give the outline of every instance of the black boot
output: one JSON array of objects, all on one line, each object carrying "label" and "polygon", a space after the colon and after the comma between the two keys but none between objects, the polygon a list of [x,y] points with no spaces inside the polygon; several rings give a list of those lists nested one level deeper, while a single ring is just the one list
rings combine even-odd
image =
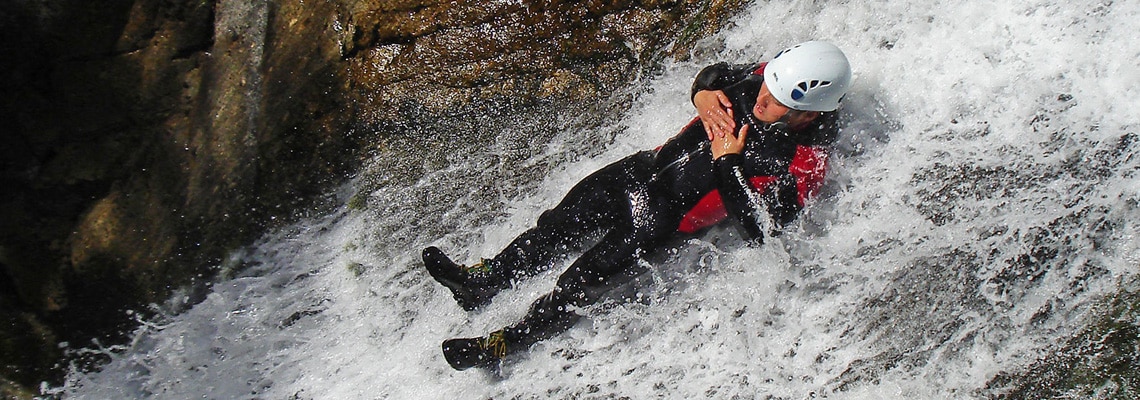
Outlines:
[{"label": "black boot", "polygon": [[509,281],[502,279],[497,279],[487,264],[489,260],[484,260],[479,263],[469,267],[454,263],[439,249],[433,246],[424,249],[422,256],[426,268],[431,276],[440,283],[452,291],[454,298],[461,307],[468,311],[474,310],[489,303],[496,293],[509,286]]},{"label": "black boot", "polygon": [[474,367],[492,369],[498,368],[501,359],[507,355],[507,344],[503,337],[502,331],[497,331],[484,338],[464,338],[450,339],[442,343],[442,350],[446,360],[453,369],[464,370]]}]

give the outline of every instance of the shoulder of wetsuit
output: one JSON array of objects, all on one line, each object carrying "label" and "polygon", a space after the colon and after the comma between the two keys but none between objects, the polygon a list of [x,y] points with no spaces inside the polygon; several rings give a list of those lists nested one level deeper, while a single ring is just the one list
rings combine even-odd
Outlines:
[{"label": "shoulder of wetsuit", "polygon": [[833,144],[837,141],[839,133],[838,116],[837,112],[832,111],[823,113],[814,121],[804,129],[795,132],[791,135],[798,144],[808,146],[828,146]]},{"label": "shoulder of wetsuit", "polygon": [[761,70],[764,63],[746,64],[730,64],[725,62],[721,62],[706,67],[699,72],[695,78],[691,90],[691,97],[701,90],[721,90],[738,83],[752,76],[761,76],[756,73]]}]

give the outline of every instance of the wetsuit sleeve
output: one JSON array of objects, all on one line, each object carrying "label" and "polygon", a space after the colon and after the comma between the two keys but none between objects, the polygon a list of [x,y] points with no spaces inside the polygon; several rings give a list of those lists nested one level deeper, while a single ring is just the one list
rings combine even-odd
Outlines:
[{"label": "wetsuit sleeve", "polygon": [[780,227],[790,224],[798,215],[808,201],[817,195],[825,180],[829,155],[827,146],[811,146],[799,145],[789,167],[789,174],[785,175],[774,182],[774,187],[765,193],[770,213],[773,221]]},{"label": "wetsuit sleeve", "polygon": [[744,157],[739,154],[727,154],[715,160],[714,164],[717,180],[717,187],[728,215],[740,223],[741,228],[749,239],[762,243],[764,235],[761,210],[765,203],[758,191],[754,189],[745,174],[743,169]]},{"label": "wetsuit sleeve", "polygon": [[759,69],[762,64],[738,64],[732,65],[722,62],[704,68],[699,72],[695,78],[691,88],[691,100],[699,91],[706,90],[720,90],[741,81],[745,79]]},{"label": "wetsuit sleeve", "polygon": [[750,178],[745,175],[743,165],[745,156],[738,154],[727,154],[714,161],[717,180],[717,187],[728,215],[735,219],[750,239],[762,242],[765,230],[763,212],[765,208],[774,225],[773,234],[778,233],[779,229],[795,220],[808,201],[816,195],[823,184],[826,173],[828,157],[827,148],[822,146],[801,146],[797,149],[787,174],[769,179]]},{"label": "wetsuit sleeve", "polygon": [[791,223],[806,205],[807,201],[814,197],[823,185],[826,175],[831,145],[836,141],[839,132],[837,114],[833,112],[826,112],[817,119],[811,127],[793,135],[797,143],[796,150],[788,169],[788,173],[778,179],[764,193],[764,200],[768,202],[769,212],[773,222],[780,228]]}]

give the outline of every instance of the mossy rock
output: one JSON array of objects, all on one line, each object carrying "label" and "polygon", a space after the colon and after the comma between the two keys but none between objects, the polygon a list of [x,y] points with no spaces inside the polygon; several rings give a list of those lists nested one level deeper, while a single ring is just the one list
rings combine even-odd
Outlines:
[{"label": "mossy rock", "polygon": [[990,381],[990,387],[1004,392],[997,398],[1006,399],[1114,399],[1127,400],[1140,398],[1140,279],[1125,285],[1116,293],[1104,299],[1096,308],[1093,320],[1078,334],[1067,341],[1064,345],[1023,372],[1014,374],[1002,374]]}]

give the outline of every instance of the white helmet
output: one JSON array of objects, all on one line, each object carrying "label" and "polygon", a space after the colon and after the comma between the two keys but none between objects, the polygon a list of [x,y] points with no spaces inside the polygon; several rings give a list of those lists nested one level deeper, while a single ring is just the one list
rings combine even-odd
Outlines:
[{"label": "white helmet", "polygon": [[773,96],[782,104],[794,110],[807,111],[834,111],[848,90],[851,79],[850,64],[842,51],[832,44],[820,41],[810,41],[793,46],[778,53],[764,68],[764,80]]}]

